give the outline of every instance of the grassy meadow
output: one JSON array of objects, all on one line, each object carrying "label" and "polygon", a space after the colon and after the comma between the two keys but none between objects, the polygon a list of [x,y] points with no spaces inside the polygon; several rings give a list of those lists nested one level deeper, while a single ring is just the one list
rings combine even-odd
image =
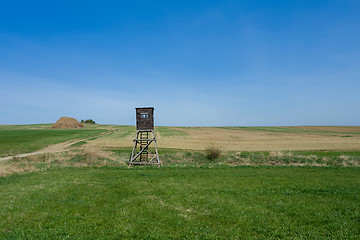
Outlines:
[{"label": "grassy meadow", "polygon": [[[360,239],[360,233],[360,127],[156,127],[156,133],[162,167],[127,166],[136,130],[133,126],[99,125],[91,124],[82,129],[50,129],[50,125],[0,126],[0,239],[199,239]],[[221,149],[221,156],[213,160],[207,157],[205,149],[211,145]],[[40,154],[20,156],[21,153],[35,152]]]},{"label": "grassy meadow", "polygon": [[17,176],[15,175],[0,179],[0,239],[183,239],[337,239],[360,239],[359,217],[360,209],[359,203],[360,195],[359,180],[360,168],[342,168],[286,167],[273,166],[265,167],[217,167],[192,168],[164,167],[160,168],[142,167],[130,169],[122,167],[82,168],[63,168]]}]

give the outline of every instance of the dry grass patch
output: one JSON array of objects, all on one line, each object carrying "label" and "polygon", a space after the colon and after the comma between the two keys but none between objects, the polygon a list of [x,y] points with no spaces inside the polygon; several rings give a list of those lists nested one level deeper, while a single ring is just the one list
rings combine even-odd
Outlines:
[{"label": "dry grass patch", "polygon": [[360,133],[360,126],[297,126],[292,128],[301,129],[314,131],[329,132],[348,133]]},{"label": "dry grass patch", "polygon": [[333,134],[304,132],[279,132],[273,131],[270,135],[268,131],[253,130],[233,129],[206,127],[201,127],[197,128],[176,128],[186,133],[185,138],[183,134],[181,137],[172,136],[171,138],[163,137],[159,139],[159,145],[163,148],[173,148],[198,150],[205,149],[209,144],[213,143],[222,147],[226,151],[288,151],[325,150],[344,150],[351,151],[360,150],[360,135],[355,135],[352,137],[340,137]]},{"label": "dry grass patch", "polygon": [[285,152],[277,151],[275,152],[270,152],[269,155],[270,158],[278,158],[291,157],[293,156],[292,152]]},{"label": "dry grass patch", "polygon": [[73,151],[40,154],[32,155],[24,157],[15,157],[9,160],[4,161],[0,162],[0,176],[6,176],[15,173],[22,173],[27,172],[40,171],[45,170],[50,168],[67,167],[92,167],[115,166],[124,166],[126,161],[121,161],[117,158],[115,154],[111,152],[106,152],[99,149],[86,147],[83,147]]},{"label": "dry grass patch", "polygon": [[[360,127],[293,127],[273,128],[269,127],[264,130],[255,128],[237,128],[233,129],[229,128],[203,127],[159,127],[154,129],[157,135],[157,139],[158,147],[163,148],[193,150],[203,150],[212,143],[220,147],[225,151],[267,151],[271,152],[284,151],[310,151],[314,150],[353,151],[360,151],[360,134],[354,134],[349,137],[344,137],[343,131],[348,132],[356,132],[360,131]],[[136,132],[135,128],[131,126],[116,127],[116,131],[111,134],[105,136],[101,136],[96,139],[85,144],[90,147],[98,147],[102,149],[131,148]],[[275,131],[278,129],[283,129],[287,131]]]}]

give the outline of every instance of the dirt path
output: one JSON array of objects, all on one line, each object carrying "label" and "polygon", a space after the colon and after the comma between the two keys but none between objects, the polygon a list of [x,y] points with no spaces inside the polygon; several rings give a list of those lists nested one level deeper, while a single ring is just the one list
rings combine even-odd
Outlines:
[{"label": "dirt path", "polygon": [[64,142],[63,142],[48,146],[40,150],[34,152],[28,153],[19,154],[14,156],[11,156],[0,158],[0,161],[3,161],[10,160],[16,157],[16,158],[20,158],[39,154],[54,153],[68,151],[70,146],[78,142],[100,137],[114,133],[117,129],[105,129],[109,131],[103,132],[96,135],[84,138],[75,139]]}]

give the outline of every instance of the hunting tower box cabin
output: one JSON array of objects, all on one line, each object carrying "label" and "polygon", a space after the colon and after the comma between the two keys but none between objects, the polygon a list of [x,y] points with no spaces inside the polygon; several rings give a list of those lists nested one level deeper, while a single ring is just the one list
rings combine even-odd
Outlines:
[{"label": "hunting tower box cabin", "polygon": [[136,108],[136,124],[137,130],[154,130],[154,119],[153,115],[154,109],[153,107],[145,107],[143,108]]}]

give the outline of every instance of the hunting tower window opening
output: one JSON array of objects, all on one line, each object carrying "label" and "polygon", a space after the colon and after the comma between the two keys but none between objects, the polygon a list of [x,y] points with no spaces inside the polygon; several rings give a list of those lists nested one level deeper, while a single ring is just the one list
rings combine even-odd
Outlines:
[{"label": "hunting tower window opening", "polygon": [[148,118],[149,116],[149,114],[147,113],[141,113],[140,116],[142,118]]}]

